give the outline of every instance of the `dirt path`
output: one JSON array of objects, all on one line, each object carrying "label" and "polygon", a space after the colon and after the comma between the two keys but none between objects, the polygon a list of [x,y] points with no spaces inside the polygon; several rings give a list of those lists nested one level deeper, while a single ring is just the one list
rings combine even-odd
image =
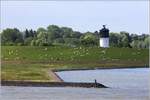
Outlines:
[{"label": "dirt path", "polygon": [[48,70],[48,74],[52,79],[52,81],[57,82],[63,82],[63,80],[54,72],[52,70]]}]

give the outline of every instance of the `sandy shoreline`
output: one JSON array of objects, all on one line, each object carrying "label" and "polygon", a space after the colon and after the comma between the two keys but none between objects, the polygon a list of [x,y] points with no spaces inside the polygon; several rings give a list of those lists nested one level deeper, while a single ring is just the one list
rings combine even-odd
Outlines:
[{"label": "sandy shoreline", "polygon": [[62,80],[54,71],[50,70],[48,70],[48,74],[52,79],[52,81],[57,82],[63,82],[63,78]]}]

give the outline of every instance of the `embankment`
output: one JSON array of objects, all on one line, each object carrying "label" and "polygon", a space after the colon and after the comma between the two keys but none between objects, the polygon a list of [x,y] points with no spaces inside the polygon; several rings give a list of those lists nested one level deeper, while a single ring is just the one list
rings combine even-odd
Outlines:
[{"label": "embankment", "polygon": [[38,82],[24,81],[3,81],[2,79],[1,84],[3,86],[23,86],[30,87],[28,86],[37,87],[78,87],[93,88],[91,87],[98,88],[106,88],[108,87],[104,85],[99,83],[83,83],[69,82]]}]

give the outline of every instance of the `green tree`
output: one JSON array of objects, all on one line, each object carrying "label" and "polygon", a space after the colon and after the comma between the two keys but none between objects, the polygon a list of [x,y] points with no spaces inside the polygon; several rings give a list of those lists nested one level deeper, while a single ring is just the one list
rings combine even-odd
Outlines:
[{"label": "green tree", "polygon": [[93,46],[98,44],[96,36],[92,33],[90,32],[85,33],[82,37],[81,35],[81,44],[82,44],[86,46]]},{"label": "green tree", "polygon": [[3,30],[1,34],[1,41],[2,45],[17,45],[19,43],[23,43],[23,36],[21,32],[16,28],[12,29],[10,28],[6,28],[8,29]]},{"label": "green tree", "polygon": [[54,43],[57,44],[64,44],[65,42],[63,38],[58,38],[54,40]]},{"label": "green tree", "polygon": [[80,32],[74,31],[72,29],[72,33],[70,30],[70,35],[71,33],[70,37],[72,38],[76,38],[79,39],[82,35]]},{"label": "green tree", "polygon": [[47,27],[48,37],[48,38],[52,40],[52,41],[57,38],[58,38],[62,37],[60,35],[61,31],[59,27],[55,25],[50,25]]},{"label": "green tree", "polygon": [[128,32],[122,31],[123,32],[120,32],[121,37],[121,41],[122,43],[121,42],[122,47],[130,47],[130,42],[131,40]]},{"label": "green tree", "polygon": [[138,48],[138,45],[139,41],[137,40],[133,40],[130,44],[132,48]]},{"label": "green tree", "polygon": [[65,38],[64,40],[66,45],[73,47],[75,47],[79,45],[80,45],[80,43],[79,39],[75,38]]},{"label": "green tree", "polygon": [[40,32],[37,36],[37,38],[35,44],[39,46],[48,46],[52,45],[51,39],[50,41],[48,38],[48,33],[46,32]]},{"label": "green tree", "polygon": [[44,28],[42,27],[41,27],[37,29],[37,34],[41,33],[42,32],[43,33],[48,31]]},{"label": "green tree", "polygon": [[62,33],[61,33],[63,36],[63,38],[70,38],[74,36],[76,34],[74,34],[72,29],[67,27],[63,27],[61,28],[62,32],[61,30]]},{"label": "green tree", "polygon": [[149,48],[150,46],[150,36],[147,36],[144,41],[146,48]]},{"label": "green tree", "polygon": [[26,29],[25,32],[25,38],[31,37],[30,36],[28,29]]},{"label": "green tree", "polygon": [[31,37],[29,37],[24,40],[24,45],[30,45],[32,40],[34,39]]},{"label": "green tree", "polygon": [[110,39],[109,37],[110,41],[109,39],[110,43],[110,46],[113,47],[121,47],[122,43],[121,42],[121,38],[120,34],[111,32],[110,35]]}]

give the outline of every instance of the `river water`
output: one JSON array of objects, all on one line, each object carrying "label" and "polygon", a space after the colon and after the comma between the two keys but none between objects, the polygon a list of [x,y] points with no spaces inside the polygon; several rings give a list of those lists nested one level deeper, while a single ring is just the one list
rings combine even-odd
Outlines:
[{"label": "river water", "polygon": [[57,72],[57,73],[64,81],[71,82],[94,82],[95,79],[99,82],[109,87],[111,88],[83,88],[63,87],[24,87],[6,86],[2,86],[1,89],[1,100],[150,100],[149,95],[150,95],[149,90],[149,78],[150,72],[149,68],[136,68],[134,69],[115,69],[95,70],[74,71],[67,71]]}]

